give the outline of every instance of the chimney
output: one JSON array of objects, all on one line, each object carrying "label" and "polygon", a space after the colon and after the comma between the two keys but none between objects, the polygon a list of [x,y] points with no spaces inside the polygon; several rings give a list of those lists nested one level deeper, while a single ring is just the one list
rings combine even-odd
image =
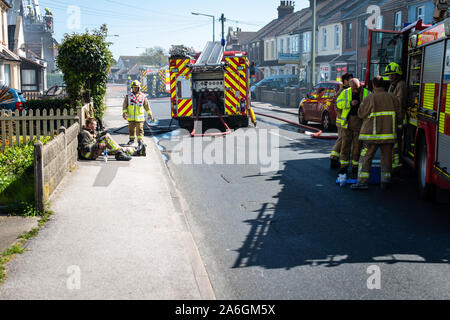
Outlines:
[{"label": "chimney", "polygon": [[285,16],[294,12],[294,2],[292,1],[281,1],[280,5],[277,10],[278,10],[278,19],[281,19],[285,17]]}]

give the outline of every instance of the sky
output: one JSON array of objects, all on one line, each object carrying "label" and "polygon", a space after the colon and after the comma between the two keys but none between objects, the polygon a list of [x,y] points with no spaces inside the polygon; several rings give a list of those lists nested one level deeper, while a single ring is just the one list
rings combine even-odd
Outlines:
[{"label": "sky", "polygon": [[[280,4],[280,0],[229,0],[225,1],[211,0],[157,0],[135,1],[109,0],[38,0],[42,11],[46,6],[53,12],[55,24],[55,39],[60,43],[65,33],[83,32],[87,29],[91,30],[97,28],[103,23],[107,24],[109,31],[108,41],[113,42],[110,48],[116,60],[122,55],[139,55],[150,47],[159,46],[167,50],[173,45],[183,44],[201,52],[207,41],[212,41],[213,17],[191,15],[192,11],[215,16],[215,41],[221,41],[221,24],[218,20],[223,13],[228,20],[225,24],[225,36],[229,26],[238,27],[245,31],[257,31],[272,20],[277,18],[277,8]],[[296,0],[295,5],[295,12],[309,5],[309,0]]]}]

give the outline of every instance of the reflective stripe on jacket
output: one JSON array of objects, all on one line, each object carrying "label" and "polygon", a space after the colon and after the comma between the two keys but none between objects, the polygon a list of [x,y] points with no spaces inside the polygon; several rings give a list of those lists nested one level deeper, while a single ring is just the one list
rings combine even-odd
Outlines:
[{"label": "reflective stripe on jacket", "polygon": [[386,92],[383,88],[376,88],[373,93],[368,96],[361,105],[358,111],[358,115],[363,121],[360,133],[359,139],[371,143],[396,143],[396,130],[399,118],[401,113],[399,100],[394,94]]},{"label": "reflective stripe on jacket", "polygon": [[127,112],[127,120],[130,121],[142,122],[145,121],[145,109],[144,107],[145,95],[140,92],[136,96],[132,98],[132,94],[128,94],[128,106],[126,110]]},{"label": "reflective stripe on jacket", "polygon": [[[343,90],[338,97],[336,103],[337,108],[342,110],[339,117],[339,112],[337,112],[336,126],[344,128],[348,128],[348,116],[351,110],[352,93],[352,89],[348,87],[348,89]],[[370,91],[364,88],[362,88],[361,97],[361,103],[370,93]]]}]

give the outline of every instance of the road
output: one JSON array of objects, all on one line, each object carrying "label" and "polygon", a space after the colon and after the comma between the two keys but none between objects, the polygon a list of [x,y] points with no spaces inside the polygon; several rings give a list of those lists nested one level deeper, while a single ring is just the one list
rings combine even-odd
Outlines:
[{"label": "road", "polygon": [[[439,202],[431,204],[420,201],[415,175],[405,169],[401,179],[387,193],[374,186],[368,192],[356,192],[347,187],[341,188],[335,184],[336,172],[329,169],[328,155],[334,142],[315,139],[280,121],[258,117],[258,128],[238,129],[224,138],[203,139],[188,137],[187,133],[177,129],[170,132],[147,130],[157,141],[171,173],[189,208],[187,215],[191,229],[218,299],[450,299],[450,229],[449,194],[444,192],[439,195]],[[169,99],[150,100],[152,108],[161,128],[170,125]],[[238,161],[220,161],[233,151],[237,154],[246,153],[246,164],[229,164]],[[259,137],[256,147],[250,143],[243,145],[236,141],[256,133]],[[296,116],[267,109],[263,112],[296,121]],[[271,168],[262,159],[265,151],[274,161]],[[210,156],[200,159],[191,153],[197,149]],[[265,143],[268,139],[273,148],[266,151]],[[256,153],[258,159],[257,164],[250,164]],[[222,144],[225,156],[220,155]],[[185,151],[182,158],[180,145]]]}]

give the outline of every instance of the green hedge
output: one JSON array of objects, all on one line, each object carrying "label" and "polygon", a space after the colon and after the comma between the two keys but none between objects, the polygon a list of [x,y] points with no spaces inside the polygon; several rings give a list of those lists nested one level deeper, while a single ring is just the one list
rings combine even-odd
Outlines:
[{"label": "green hedge", "polygon": [[[17,146],[13,146],[0,153],[0,206],[7,206],[22,203],[34,203],[34,169],[33,165],[34,157],[34,142],[30,142],[26,144]],[[43,138],[40,140],[44,143],[50,142],[50,138]]]},{"label": "green hedge", "polygon": [[55,110],[59,109],[61,110],[65,108],[70,108],[71,106],[71,101],[68,97],[63,99],[57,99],[35,100],[30,100],[25,102],[25,107],[29,110],[44,110],[44,109],[48,111],[51,109]]}]

